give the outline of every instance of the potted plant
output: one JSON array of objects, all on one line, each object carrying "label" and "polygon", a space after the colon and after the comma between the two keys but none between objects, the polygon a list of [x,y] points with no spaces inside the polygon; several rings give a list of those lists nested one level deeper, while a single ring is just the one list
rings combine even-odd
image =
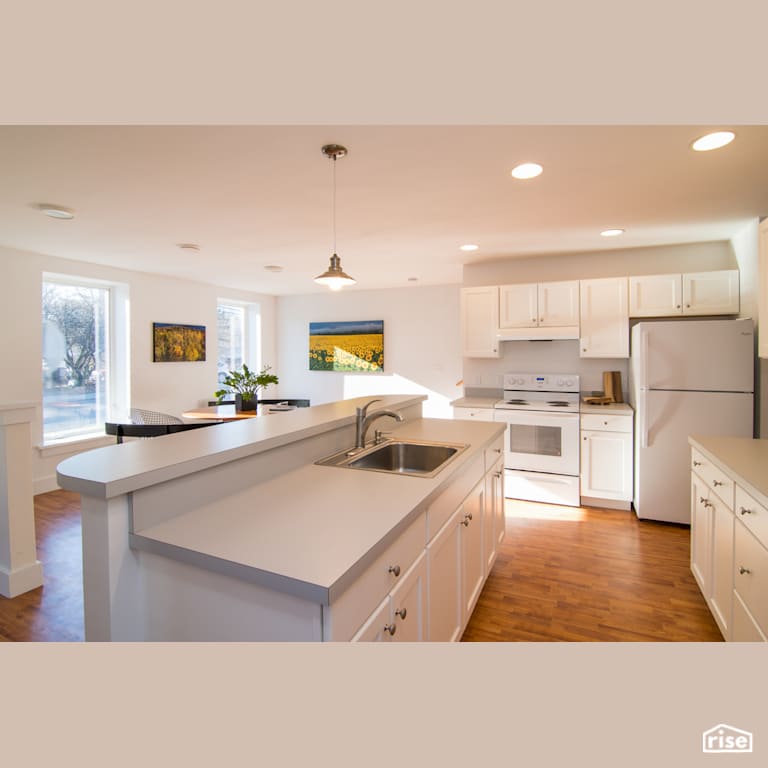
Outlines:
[{"label": "potted plant", "polygon": [[270,373],[271,367],[267,366],[257,373],[253,371],[244,363],[241,370],[228,371],[221,382],[223,387],[214,393],[220,403],[226,395],[235,394],[236,411],[257,411],[257,394],[259,389],[278,382],[278,377]]}]

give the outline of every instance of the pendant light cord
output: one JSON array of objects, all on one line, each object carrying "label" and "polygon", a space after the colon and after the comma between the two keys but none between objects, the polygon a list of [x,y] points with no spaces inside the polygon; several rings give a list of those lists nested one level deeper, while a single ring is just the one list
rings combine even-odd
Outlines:
[{"label": "pendant light cord", "polygon": [[337,253],[336,242],[336,159],[336,155],[332,155],[333,165],[333,171],[332,176],[333,180],[332,187],[332,215],[333,237],[333,253]]}]

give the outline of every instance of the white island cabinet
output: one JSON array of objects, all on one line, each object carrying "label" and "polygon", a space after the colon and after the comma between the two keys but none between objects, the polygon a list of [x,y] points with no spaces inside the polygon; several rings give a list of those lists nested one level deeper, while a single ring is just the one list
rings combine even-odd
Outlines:
[{"label": "white island cabinet", "polygon": [[694,437],[688,438],[691,445],[691,570],[726,641],[766,641],[768,637],[768,472],[768,440],[727,437]]},{"label": "white island cabinet", "polygon": [[[147,641],[272,641],[427,640],[440,608],[437,601],[430,606],[430,545],[449,517],[470,512],[478,530],[455,563],[463,585],[478,593],[487,574],[483,532],[487,475],[496,468],[489,458],[501,447],[503,424],[421,418],[422,395],[387,395],[373,407],[397,410],[405,418],[392,435],[409,440],[459,443],[467,446],[431,478],[317,465],[315,461],[354,444],[355,409],[370,398],[358,398],[281,414],[279,419],[248,420],[103,448],[67,459],[57,467],[60,486],[81,493],[83,520],[83,568],[86,640]],[[472,582],[480,562],[481,579]],[[459,636],[468,617],[462,615]]]}]

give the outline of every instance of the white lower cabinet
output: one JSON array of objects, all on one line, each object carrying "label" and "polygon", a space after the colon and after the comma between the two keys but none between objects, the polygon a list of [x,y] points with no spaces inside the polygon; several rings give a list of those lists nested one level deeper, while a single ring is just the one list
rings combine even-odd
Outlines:
[{"label": "white lower cabinet", "polygon": [[581,414],[580,493],[582,504],[615,508],[630,509],[633,496],[633,416],[629,414],[603,414]]},{"label": "white lower cabinet", "polygon": [[427,546],[428,594],[427,601],[428,619],[427,639],[431,641],[446,642],[459,640],[463,630],[462,615],[461,572],[461,544],[459,524],[463,510],[459,508]]},{"label": "white lower cabinet", "polygon": [[[503,480],[503,438],[499,439],[463,473],[441,493],[424,514],[415,520],[403,535],[409,539],[406,547],[398,540],[373,564],[371,580],[385,572],[392,581],[391,589],[352,637],[352,641],[459,641],[496,558],[498,547],[504,537]],[[411,538],[422,535],[422,551],[405,573],[394,572],[397,562],[409,562],[407,553],[412,549]],[[350,603],[364,597],[352,586]],[[333,639],[343,639],[339,632]]]},{"label": "white lower cabinet", "polygon": [[393,590],[384,600],[352,639],[354,641],[418,642],[425,639],[426,559],[426,555],[423,551],[417,560]]},{"label": "white lower cabinet", "polygon": [[768,632],[768,509],[744,490],[728,469],[693,447],[691,463],[691,570],[726,641],[766,641]]}]

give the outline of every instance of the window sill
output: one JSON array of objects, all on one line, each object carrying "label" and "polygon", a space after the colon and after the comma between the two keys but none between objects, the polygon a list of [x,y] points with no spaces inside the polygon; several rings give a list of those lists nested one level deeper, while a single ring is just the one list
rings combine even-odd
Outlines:
[{"label": "window sill", "polygon": [[39,456],[43,458],[47,457],[74,453],[114,444],[114,439],[110,436],[100,434],[53,442],[43,445],[36,446]]}]

